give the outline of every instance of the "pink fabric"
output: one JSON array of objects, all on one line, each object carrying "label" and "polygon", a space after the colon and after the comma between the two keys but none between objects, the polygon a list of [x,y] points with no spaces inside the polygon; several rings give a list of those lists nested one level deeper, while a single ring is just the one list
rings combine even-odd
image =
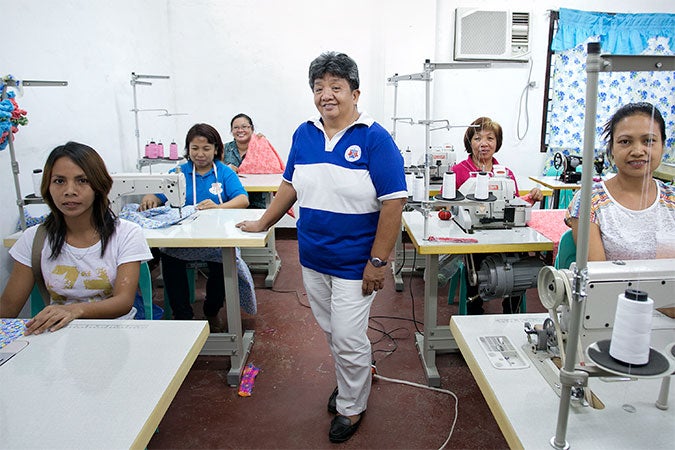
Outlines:
[{"label": "pink fabric", "polygon": [[[237,170],[239,174],[270,174],[283,173],[285,168],[284,164],[277,152],[267,139],[254,133],[251,137],[245,157]],[[288,215],[295,218],[294,210],[291,207],[287,212]]]},{"label": "pink fabric", "polygon": [[267,139],[254,133],[251,137],[245,157],[239,167],[238,173],[243,174],[270,174],[283,173],[285,166],[275,149]]},{"label": "pink fabric", "polygon": [[565,215],[567,211],[564,209],[533,209],[531,212],[531,218],[527,225],[554,242],[553,257],[554,261],[558,251],[558,247],[562,234],[570,228],[564,222]]}]

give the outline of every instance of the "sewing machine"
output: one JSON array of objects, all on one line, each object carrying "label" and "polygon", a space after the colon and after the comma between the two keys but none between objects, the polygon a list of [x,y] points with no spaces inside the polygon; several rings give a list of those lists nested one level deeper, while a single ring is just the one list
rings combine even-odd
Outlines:
[{"label": "sewing machine", "polygon": [[582,166],[582,159],[580,156],[570,155],[566,155],[561,152],[556,152],[553,159],[553,167],[557,170],[561,170],[561,172],[559,180],[565,183],[579,183],[581,179],[581,173],[577,172],[577,168]]},{"label": "sewing machine", "polygon": [[180,208],[185,205],[186,199],[186,182],[184,174],[178,170],[174,173],[155,174],[139,173],[124,173],[110,174],[113,180],[113,184],[109,196],[112,211],[118,215],[122,207],[122,197],[130,195],[142,195],[150,193],[161,193],[167,197],[167,202],[170,206]]},{"label": "sewing machine", "polygon": [[[675,259],[654,259],[656,260],[591,261],[587,263],[588,282],[586,289],[587,297],[583,305],[584,309],[580,331],[580,340],[584,349],[597,340],[610,339],[614,321],[618,296],[628,288],[637,289],[647,292],[654,301],[654,320],[652,326],[652,343],[662,347],[675,340],[675,274]],[[574,263],[569,270],[563,269],[543,268],[538,277],[539,294],[543,304],[550,310],[549,306],[560,306],[560,323],[563,334],[568,331],[568,317],[570,309],[566,297],[571,295],[561,277],[566,277],[572,287]]]},{"label": "sewing machine", "polygon": [[[560,395],[560,372],[555,362],[558,358],[575,357],[577,362],[575,373],[568,376],[573,378],[572,399],[583,406],[602,409],[603,405],[587,388],[587,377],[624,377],[631,372],[635,377],[652,378],[664,378],[655,404],[658,409],[668,409],[669,376],[675,369],[675,354],[673,348],[675,336],[675,259],[657,259],[651,260],[607,261],[588,262],[585,283],[582,275],[580,291],[586,293],[586,297],[580,305],[582,309],[578,333],[579,343],[576,355],[567,355],[567,336],[571,329],[571,305],[573,301],[574,263],[570,269],[555,269],[547,265],[539,272],[537,283],[541,303],[548,309],[549,317],[541,324],[524,323],[530,349],[527,354],[546,381]],[[628,288],[645,291],[654,302],[650,343],[650,362],[643,366],[622,365],[613,360],[600,344],[606,345],[611,340],[619,295]]]},{"label": "sewing machine", "polygon": [[476,200],[474,196],[476,185],[476,177],[470,177],[459,189],[459,191],[466,199],[453,204],[451,209],[456,222],[463,229],[469,232],[474,229],[507,228],[525,226],[531,215],[531,205],[516,196],[514,181],[506,175],[506,171],[495,168],[495,176],[489,178],[488,191],[489,195],[487,200]]},{"label": "sewing machine", "polygon": [[[432,149],[430,156],[431,161],[430,166],[430,181],[442,181],[444,175],[447,171],[450,168],[455,165],[456,159],[455,153],[450,146],[448,150],[444,150]],[[443,147],[447,149],[449,147]]]}]

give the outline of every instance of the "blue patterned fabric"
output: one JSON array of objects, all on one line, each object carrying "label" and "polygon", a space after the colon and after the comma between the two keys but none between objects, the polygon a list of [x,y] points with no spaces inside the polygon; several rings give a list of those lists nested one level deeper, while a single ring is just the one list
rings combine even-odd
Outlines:
[{"label": "blue patterned fabric", "polygon": [[667,38],[666,43],[669,48],[675,48],[675,14],[635,14],[591,12],[563,8],[559,8],[558,30],[552,41],[551,49],[556,52],[572,49],[584,43],[591,37],[598,37],[603,52],[610,54],[633,55],[642,53],[650,47],[649,40],[657,36]]},{"label": "blue patterned fabric", "polygon": [[[552,158],[557,151],[566,154],[581,155],[583,151],[583,141],[586,88],[586,43],[601,41],[602,53],[627,54],[675,55],[675,14],[615,14],[590,13],[560,8],[559,28],[552,44],[552,50],[556,51],[552,61],[552,100],[547,122],[547,145],[550,158],[542,173],[546,173],[552,166]],[[606,146],[601,140],[602,128],[616,110],[627,103],[636,102],[650,102],[660,110],[666,123],[667,139],[665,143],[664,161],[675,161],[675,135],[671,132],[675,127],[675,72],[612,72],[599,74],[595,152],[596,156],[602,154]],[[605,166],[610,167],[606,159]]]},{"label": "blue patterned fabric", "polygon": [[170,206],[162,206],[138,212],[139,204],[135,203],[129,203],[124,206],[120,212],[119,217],[137,224],[143,228],[150,229],[165,228],[177,223],[187,218],[196,212],[196,208],[191,205],[182,207],[180,212],[178,208],[173,208]]}]

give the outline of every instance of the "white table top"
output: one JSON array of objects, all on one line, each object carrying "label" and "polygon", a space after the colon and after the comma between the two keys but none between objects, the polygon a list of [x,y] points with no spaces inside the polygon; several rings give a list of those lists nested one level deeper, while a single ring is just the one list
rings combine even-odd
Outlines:
[{"label": "white table top", "polygon": [[277,192],[278,188],[282,181],[282,174],[239,174],[239,179],[247,192]]},{"label": "white table top", "polygon": [[419,211],[403,212],[403,224],[419,254],[456,254],[510,252],[529,251],[547,251],[553,249],[553,242],[536,231],[528,227],[515,227],[511,229],[497,230],[477,230],[472,234],[467,234],[452,220],[443,221],[438,218],[438,214],[432,211],[428,219],[428,230],[429,236],[439,237],[470,238],[478,239],[478,243],[455,243],[424,240],[424,217]]},{"label": "white table top", "polygon": [[[211,209],[199,211],[178,224],[166,228],[154,229],[143,229],[143,233],[150,247],[260,247],[264,247],[273,231],[272,227],[267,232],[253,233],[244,232],[234,226],[238,222],[245,220],[257,220],[265,211],[258,209]],[[5,238],[3,242],[5,247],[11,247],[23,232],[19,231]]]},{"label": "white table top", "polygon": [[167,228],[157,229],[142,229],[148,243],[151,247],[264,247],[274,228],[270,228],[267,232],[253,233],[244,232],[233,225],[244,220],[257,220],[265,211],[258,209],[210,209],[199,211],[179,224]]},{"label": "white table top", "polygon": [[100,449],[145,448],[208,336],[207,321],[77,320],[57,332],[19,338],[29,345],[0,367],[0,448],[69,448]]},{"label": "white table top", "polygon": [[[526,369],[502,370],[493,367],[478,340],[480,336],[508,336],[514,346],[525,355],[521,347],[527,340],[524,331],[524,323],[541,324],[548,314],[523,314],[517,315],[451,316],[450,329],[497,422],[511,448],[541,449],[550,448],[549,441],[555,435],[558,415],[559,398],[537,369],[532,364]],[[613,449],[672,448],[675,441],[675,389],[670,389],[669,402],[670,408],[665,411],[656,408],[654,404],[659,394],[661,379],[643,379],[635,381],[604,381],[600,378],[589,378],[589,385],[606,407],[602,410],[574,406],[570,408],[566,439],[573,449],[590,449],[609,448]],[[636,413],[630,413],[621,408],[625,403],[636,407]]]},{"label": "white table top", "polygon": [[580,189],[581,185],[578,183],[567,183],[560,180],[558,176],[530,176],[529,179],[546,187],[553,190],[575,189]]}]

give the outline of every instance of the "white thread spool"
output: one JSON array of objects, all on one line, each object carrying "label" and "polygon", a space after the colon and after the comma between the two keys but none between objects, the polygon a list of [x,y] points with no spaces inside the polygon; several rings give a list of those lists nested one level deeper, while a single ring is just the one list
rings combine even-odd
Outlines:
[{"label": "white thread spool", "polygon": [[34,194],[36,198],[41,198],[41,183],[43,174],[43,170],[41,169],[34,169],[32,175],[32,181],[34,190]]},{"label": "white thread spool", "polygon": [[476,200],[487,200],[489,196],[488,187],[489,189],[489,175],[485,172],[479,172],[476,177],[475,191],[474,196]]},{"label": "white thread spool", "polygon": [[456,196],[456,177],[455,173],[448,169],[448,171],[444,174],[443,179],[442,198],[447,199],[454,199]]},{"label": "white thread spool", "polygon": [[404,158],[404,167],[410,167],[412,164],[412,152],[408,147],[404,152],[403,156]]},{"label": "white thread spool", "polygon": [[417,175],[414,180],[413,193],[413,201],[420,202],[425,200],[425,188],[424,177],[421,175]]},{"label": "white thread spool", "polygon": [[407,193],[408,197],[412,197],[413,196],[413,192],[415,176],[411,171],[406,170],[405,175]]},{"label": "white thread spool", "polygon": [[626,364],[643,365],[647,363],[649,359],[651,333],[654,302],[646,292],[627,288],[624,293],[619,295],[609,351],[611,357]]}]

